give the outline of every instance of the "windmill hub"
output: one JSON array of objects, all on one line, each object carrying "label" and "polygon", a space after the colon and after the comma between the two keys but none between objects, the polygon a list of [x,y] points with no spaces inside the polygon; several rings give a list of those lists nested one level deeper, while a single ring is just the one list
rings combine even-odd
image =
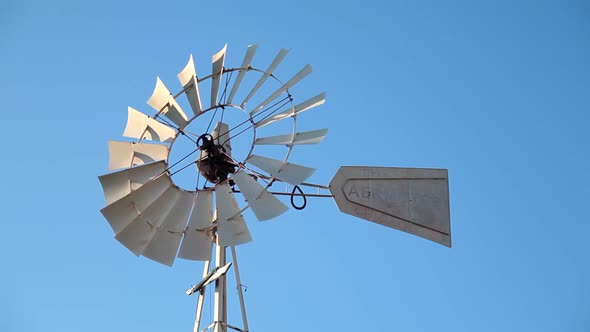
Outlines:
[{"label": "windmill hub", "polygon": [[197,167],[200,173],[210,182],[217,184],[227,180],[229,174],[233,174],[237,165],[232,160],[222,144],[216,144],[211,134],[206,133],[200,136],[197,141],[197,145],[200,150],[204,152],[202,156],[197,161]]}]

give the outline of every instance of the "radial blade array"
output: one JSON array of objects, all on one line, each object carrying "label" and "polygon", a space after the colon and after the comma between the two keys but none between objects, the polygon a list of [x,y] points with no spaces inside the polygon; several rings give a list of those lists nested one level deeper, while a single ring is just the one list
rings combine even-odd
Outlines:
[{"label": "radial blade array", "polygon": [[296,133],[295,135],[289,134],[266,137],[256,139],[255,144],[258,145],[288,145],[286,146],[305,144],[316,144],[321,142],[325,137],[327,133],[328,129],[321,129],[319,130],[309,131]]},{"label": "radial blade array", "polygon": [[250,233],[242,215],[233,193],[227,182],[215,185],[216,206],[218,214],[217,219],[217,228],[219,240],[219,244],[222,246],[232,246],[246,243],[252,240]]},{"label": "radial blade array", "polygon": [[260,184],[251,176],[243,171],[239,171],[232,177],[254,213],[258,220],[262,221],[271,219],[276,217],[287,211],[288,207],[279,200],[273,195],[267,191],[267,189]]},{"label": "radial blade array", "polygon": [[159,113],[165,116],[180,128],[184,128],[187,124],[188,118],[182,110],[171,93],[158,76],[157,78],[156,86],[152,95],[147,102],[147,103]]},{"label": "radial blade array", "polygon": [[229,104],[231,104],[236,93],[246,73],[250,67],[258,46],[256,45],[249,45],[245,56],[241,65],[238,76],[237,76],[231,91],[228,97],[227,102]]},{"label": "radial blade array", "polygon": [[192,55],[190,55],[189,61],[185,67],[177,76],[181,84],[186,95],[192,110],[195,116],[198,116],[202,111],[202,105],[199,91],[198,80],[196,71]]},{"label": "radial blade array", "polygon": [[312,72],[312,69],[310,65],[307,65],[291,78],[288,82],[283,85],[261,103],[257,106],[251,111],[251,115],[253,115],[260,111],[266,105],[277,98],[281,93],[285,92],[296,84]]},{"label": "radial blade array", "polygon": [[272,116],[264,118],[257,122],[255,125],[256,128],[259,128],[277,121],[291,117],[293,117],[301,113],[313,108],[321,105],[325,103],[326,95],[325,93],[322,93],[312,98],[278,113]]},{"label": "radial blade array", "polygon": [[272,75],[274,71],[283,60],[286,56],[290,50],[285,49],[281,49],[272,62],[269,67],[265,70],[263,75],[254,86],[248,94],[247,96],[241,104],[240,107],[244,107],[246,103],[250,100],[267,79]]},{"label": "radial blade array", "polygon": [[223,73],[224,63],[227,45],[225,45],[223,49],[212,57],[212,71],[211,94],[211,107],[217,106],[217,99],[221,81],[221,78]]},{"label": "radial blade array", "polygon": [[111,170],[135,166],[162,160],[166,160],[169,150],[166,145],[129,142],[115,141],[109,141],[109,170]]},{"label": "radial blade array", "polygon": [[[320,143],[326,137],[327,129],[297,131],[296,120],[290,133],[254,139],[245,159],[237,160],[230,139],[248,130],[253,130],[253,138],[257,137],[256,129],[286,118],[292,118],[325,102],[325,92],[296,105],[285,108],[281,106],[294,101],[289,90],[312,72],[308,64],[283,84],[274,73],[290,51],[282,48],[264,71],[252,66],[258,45],[249,45],[239,68],[225,68],[227,44],[221,50],[212,56],[212,73],[199,79],[210,80],[210,102],[202,99],[195,63],[192,55],[177,76],[183,90],[174,96],[158,76],[152,95],[147,102],[156,112],[152,117],[129,106],[126,126],[123,135],[138,141],[109,141],[109,174],[98,176],[105,195],[106,206],[100,210],[112,229],[116,239],[133,253],[172,267],[176,257],[191,260],[212,260],[212,244],[217,240],[220,246],[233,246],[250,242],[252,238],[242,213],[249,207],[259,221],[271,220],[289,209],[269,188],[272,183],[279,180],[294,185],[301,184],[314,173],[315,169],[287,162],[294,146]],[[237,108],[246,113],[249,119],[232,127],[220,120],[209,134],[194,133],[188,127],[191,122],[203,115],[209,114],[207,132],[218,115],[223,121],[226,108]],[[198,175],[216,186],[189,191],[182,189],[175,184],[171,176],[186,168],[193,162],[197,164]],[[183,146],[174,142],[186,135],[198,148],[170,166],[168,162],[172,146]],[[288,148],[283,160],[254,155],[253,150],[260,145],[283,145]],[[186,115],[175,98],[185,94],[193,114]],[[198,160],[186,160],[187,165],[174,172],[169,170],[201,149]],[[245,97],[239,106],[233,103],[241,86],[252,83],[244,92]],[[270,89],[271,94],[256,98],[256,94],[264,90],[269,81],[281,85]],[[241,194],[248,204],[243,208],[239,207],[235,193]],[[232,72],[238,72],[233,85],[229,88]],[[245,109],[245,105],[253,100],[259,105]],[[252,81],[245,76],[251,72],[257,79]],[[274,103],[273,112],[262,111]],[[238,133],[229,131],[244,126]],[[232,121],[234,115],[229,115],[224,119]],[[259,169],[254,172],[247,164]]]},{"label": "radial blade array", "polygon": [[288,163],[278,160],[254,155],[252,155],[245,161],[251,164],[270,174],[271,176],[293,185],[297,185],[301,183],[311,176],[315,171],[315,169],[296,164]]},{"label": "radial blade array", "polygon": [[185,232],[185,236],[179,249],[178,257],[191,260],[201,260],[205,261],[211,259],[211,255],[213,239],[213,191],[199,191],[196,196],[188,225]]},{"label": "radial blade array", "polygon": [[128,106],[128,118],[126,127],[122,136],[144,140],[150,140],[169,143],[173,140],[177,133],[176,130],[155,120],[148,116]]}]

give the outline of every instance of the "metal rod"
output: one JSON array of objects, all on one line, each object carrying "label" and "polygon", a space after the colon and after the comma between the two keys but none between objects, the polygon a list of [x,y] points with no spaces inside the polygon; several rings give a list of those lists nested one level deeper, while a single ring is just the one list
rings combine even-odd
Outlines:
[{"label": "metal rod", "polygon": [[249,330],[245,329],[241,329],[237,327],[233,326],[229,324],[225,323],[225,324],[227,327],[236,331],[242,332],[246,332]]},{"label": "metal rod", "polygon": [[213,327],[213,326],[217,323],[213,322],[211,324],[199,332],[203,332],[207,331]]},{"label": "metal rod", "polygon": [[234,246],[231,246],[232,259],[234,268],[237,286],[238,295],[239,297],[242,315],[243,323],[243,327],[245,331],[249,331],[246,312],[244,299],[242,290],[242,286],[239,272],[239,268],[238,263],[236,251]]},{"label": "metal rod", "polygon": [[[329,186],[320,185],[311,183],[307,183],[303,182],[305,183],[300,183],[299,186],[303,186],[312,187],[316,188],[329,190]],[[272,177],[261,174],[256,174],[257,177],[267,180],[269,180],[273,179],[278,182],[283,182],[283,181],[277,178]]]},{"label": "metal rod", "polygon": [[310,194],[306,193],[302,194],[295,193],[279,192],[268,192],[274,195],[292,196],[296,196],[315,197],[333,197],[333,195],[329,194]]},{"label": "metal rod", "polygon": [[[305,193],[305,194],[286,192],[269,192],[269,193],[274,195],[291,196],[296,196],[315,197],[334,197],[333,195],[329,194],[311,194]],[[241,193],[241,191],[237,190],[232,191],[235,193]]]},{"label": "metal rod", "polygon": [[[199,293],[199,296],[197,301],[197,305],[196,314],[193,332],[199,332],[201,318],[202,316],[203,306],[205,295],[206,287],[203,287]],[[206,277],[209,272],[210,262],[210,260],[209,260],[205,262],[204,266],[203,275],[203,279]]]},{"label": "metal rod", "polygon": [[[226,276],[222,275],[216,280],[215,285],[214,324],[214,332],[226,332],[227,330],[223,323],[226,322],[227,315],[226,312]],[[217,238],[216,245],[216,268],[220,268],[226,264],[226,253],[225,248],[219,244],[219,238]]]}]

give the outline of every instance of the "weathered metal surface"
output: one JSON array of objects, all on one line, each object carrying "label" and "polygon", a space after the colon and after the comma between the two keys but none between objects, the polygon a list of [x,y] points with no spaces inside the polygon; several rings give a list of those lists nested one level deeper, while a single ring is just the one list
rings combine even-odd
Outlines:
[{"label": "weathered metal surface", "polygon": [[338,171],[330,183],[329,187],[340,210],[345,213],[389,227],[403,231],[451,247],[451,242],[449,198],[448,189],[448,171],[443,169],[400,168],[386,167],[363,167],[343,166]]}]

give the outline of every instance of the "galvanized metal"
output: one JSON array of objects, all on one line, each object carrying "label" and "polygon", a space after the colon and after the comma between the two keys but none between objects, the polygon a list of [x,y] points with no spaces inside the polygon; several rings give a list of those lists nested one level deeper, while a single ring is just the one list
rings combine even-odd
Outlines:
[{"label": "galvanized metal", "polygon": [[449,247],[451,247],[450,217],[448,186],[448,171],[444,169],[378,167],[357,167],[345,166],[340,168],[330,183],[330,190],[340,210],[345,213],[389,227],[431,240]]},{"label": "galvanized metal", "polygon": [[[202,288],[199,293],[195,317],[195,321],[194,325],[193,332],[199,332],[200,324],[201,321],[203,308],[204,300],[206,293],[206,288]],[[204,265],[203,272],[203,279],[209,272],[210,264],[211,260],[207,260]]]},{"label": "galvanized metal", "polygon": [[236,280],[236,286],[239,298],[241,311],[242,315],[243,325],[243,331],[249,331],[246,311],[244,298],[242,289],[242,285],[240,275],[238,262],[236,250],[234,246],[231,246],[232,259],[234,264],[234,269]]},{"label": "galvanized metal", "polygon": [[[226,291],[227,287],[226,280],[226,276],[222,275],[215,281],[214,310],[214,332],[227,332],[226,326],[222,323],[227,321],[227,302]],[[218,241],[216,244],[216,257],[215,266],[218,268],[224,266],[226,263],[226,246],[221,246]]]}]

